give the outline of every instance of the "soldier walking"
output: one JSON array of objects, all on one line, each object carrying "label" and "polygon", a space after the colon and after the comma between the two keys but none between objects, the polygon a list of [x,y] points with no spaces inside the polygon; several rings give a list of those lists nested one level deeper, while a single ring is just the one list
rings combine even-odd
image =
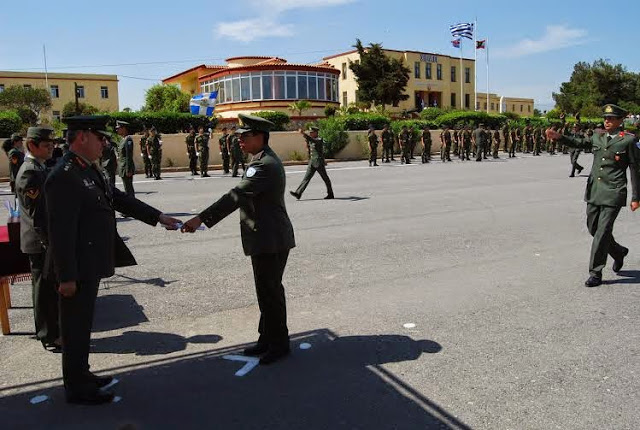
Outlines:
[{"label": "soldier walking", "polygon": [[383,145],[383,149],[382,153],[381,162],[390,163],[390,157],[393,161],[393,149],[395,138],[394,133],[389,129],[389,125],[385,124],[382,131],[381,136]]},{"label": "soldier walking", "polygon": [[473,135],[473,140],[475,144],[476,148],[476,162],[482,161],[484,152],[487,143],[486,140],[486,132],[484,129],[484,124],[479,124],[479,126],[474,130]]},{"label": "soldier walking", "polygon": [[464,162],[465,158],[467,161],[470,160],[470,156],[472,143],[472,129],[468,126],[462,130],[462,146],[460,150],[461,152],[461,158]]},{"label": "soldier walking", "polygon": [[239,145],[238,137],[236,136],[235,131],[236,127],[234,125],[232,128],[232,132],[228,138],[227,143],[231,157],[232,168],[231,166],[232,177],[237,177],[239,168],[241,166],[244,173],[246,171],[245,167],[244,156],[241,149]]},{"label": "soldier walking", "polygon": [[303,179],[296,191],[290,191],[290,194],[299,200],[317,170],[325,183],[327,190],[327,195],[324,199],[333,199],[334,195],[331,182],[326,171],[325,166],[324,149],[326,145],[325,141],[317,135],[319,130],[316,126],[312,126],[308,134],[299,128],[299,133],[303,135],[309,150],[310,155],[307,170]]},{"label": "soldier walking", "polygon": [[492,132],[493,134],[493,146],[492,155],[493,159],[499,159],[499,155],[500,139],[500,132],[497,128]]},{"label": "soldier walking", "polygon": [[398,137],[400,147],[401,151],[401,163],[410,164],[410,147],[412,138],[411,133],[406,125],[403,125],[400,133]]},{"label": "soldier walking", "polygon": [[[570,159],[572,168],[569,177],[574,177],[577,169],[579,176],[584,168],[578,163],[578,159],[582,149],[576,147],[572,147],[569,151],[570,155]],[[584,135],[580,131],[580,126],[576,123],[573,128],[573,132],[571,136],[573,138],[579,139],[583,139]]]},{"label": "soldier walking", "polygon": [[452,142],[452,136],[449,127],[445,127],[441,135],[441,140],[442,144],[441,149],[441,162],[451,161],[450,154]]}]

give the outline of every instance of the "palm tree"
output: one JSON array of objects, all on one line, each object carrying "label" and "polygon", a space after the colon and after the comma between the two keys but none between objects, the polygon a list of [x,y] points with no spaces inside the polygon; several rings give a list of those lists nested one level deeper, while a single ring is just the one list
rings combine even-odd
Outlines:
[{"label": "palm tree", "polygon": [[298,116],[302,116],[303,111],[304,111],[311,108],[312,106],[310,102],[306,100],[298,100],[298,101],[291,103],[288,107],[289,110],[293,113],[298,112]]}]

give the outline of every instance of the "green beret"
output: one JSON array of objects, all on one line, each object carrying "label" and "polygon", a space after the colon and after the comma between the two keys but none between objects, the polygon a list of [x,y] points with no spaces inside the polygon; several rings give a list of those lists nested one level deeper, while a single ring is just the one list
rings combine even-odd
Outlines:
[{"label": "green beret", "polygon": [[623,118],[627,116],[628,112],[624,109],[614,104],[608,104],[604,106],[603,113],[603,117],[612,117]]},{"label": "green beret", "polygon": [[239,114],[238,118],[240,122],[240,128],[236,129],[236,133],[240,134],[245,133],[251,131],[268,132],[274,127],[273,123],[261,117]]},{"label": "green beret", "polygon": [[53,136],[54,132],[53,128],[47,127],[29,127],[27,131],[27,139],[46,140],[53,140]]},{"label": "green beret", "polygon": [[23,139],[22,135],[21,135],[18,133],[14,133],[11,135],[11,139],[13,142],[18,141]]},{"label": "green beret", "polygon": [[62,118],[62,120],[67,126],[68,131],[92,131],[101,134],[106,137],[110,137],[110,134],[107,132],[106,127],[109,117],[105,115],[86,115],[84,116],[74,116]]}]

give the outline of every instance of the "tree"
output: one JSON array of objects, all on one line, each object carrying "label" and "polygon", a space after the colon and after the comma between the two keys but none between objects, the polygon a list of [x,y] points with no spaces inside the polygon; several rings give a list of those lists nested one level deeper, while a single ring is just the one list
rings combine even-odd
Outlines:
[{"label": "tree", "polygon": [[98,108],[87,103],[79,102],[78,105],[79,111],[76,111],[76,105],[75,101],[68,101],[63,107],[62,112],[62,116],[65,117],[77,115],[91,115],[96,114],[99,110]]},{"label": "tree", "polygon": [[0,93],[0,107],[9,110],[16,110],[24,120],[32,125],[35,125],[42,111],[49,109],[52,105],[50,94],[46,89],[42,88],[25,87],[20,85],[15,85],[7,88]]},{"label": "tree", "polygon": [[167,85],[157,84],[148,89],[145,96],[145,107],[141,110],[155,112],[163,111],[174,112],[189,112],[189,104],[191,97],[190,95],[181,91],[176,85]]},{"label": "tree", "polygon": [[613,103],[621,105],[626,104],[640,104],[640,74],[630,72],[621,64],[613,65],[604,60],[600,59],[591,64],[580,62],[575,65],[569,81],[562,83],[558,93],[552,93],[557,108],[567,113],[575,113],[580,112],[583,117],[588,117],[601,108],[604,104]]},{"label": "tree", "polygon": [[291,103],[288,107],[288,109],[293,113],[298,112],[298,116],[302,116],[303,111],[310,109],[312,106],[310,102],[306,100],[298,100],[298,101]]},{"label": "tree", "polygon": [[386,56],[380,44],[371,43],[366,49],[358,38],[354,46],[357,50],[360,57],[360,62],[350,62],[349,67],[352,71],[358,84],[357,96],[359,101],[380,105],[384,110],[384,105],[398,106],[399,102],[408,99],[410,95],[404,94],[409,78],[410,71],[401,60]]}]

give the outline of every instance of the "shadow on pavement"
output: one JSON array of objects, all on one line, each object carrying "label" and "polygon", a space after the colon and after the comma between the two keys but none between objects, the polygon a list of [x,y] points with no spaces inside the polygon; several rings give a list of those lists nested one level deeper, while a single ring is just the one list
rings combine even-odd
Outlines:
[{"label": "shadow on pavement", "polygon": [[200,335],[187,338],[177,334],[169,333],[132,331],[126,331],[122,335],[96,339],[91,340],[91,353],[100,353],[133,354],[140,356],[159,355],[182,351],[186,349],[189,343],[200,344],[215,344],[222,340],[222,337],[218,335]]},{"label": "shadow on pavement", "polygon": [[603,285],[627,284],[640,284],[640,270],[623,270],[618,273],[619,278],[613,279],[603,280]]},{"label": "shadow on pavement", "polygon": [[162,278],[158,278],[138,279],[128,276],[120,274],[117,274],[112,277],[102,281],[102,284],[105,290],[108,290],[120,287],[141,284],[149,285],[158,287],[163,288],[178,281],[167,281]]},{"label": "shadow on pavement", "polygon": [[[331,200],[348,201],[354,202],[358,201],[371,199],[370,198],[370,197],[348,196],[350,197],[336,197]],[[315,201],[324,200],[324,198],[312,198],[310,199],[304,199],[298,200],[302,202],[305,201]]]},{"label": "shadow on pavement", "polygon": [[[385,364],[417,361],[409,366],[420,366],[419,360],[430,360],[425,354],[438,353],[442,346],[431,340],[414,340],[406,336],[396,335],[355,336],[339,337],[327,329],[292,335],[292,356],[270,366],[258,366],[241,378],[234,374],[246,363],[222,359],[226,354],[238,354],[244,345],[222,348],[165,358],[108,370],[120,380],[114,391],[123,399],[117,403],[95,407],[70,406],[65,403],[61,386],[36,391],[32,385],[21,386],[21,392],[0,399],[0,415],[9,428],[30,428],[116,429],[128,425],[136,429],[161,429],[165,428],[198,429],[202,428],[285,429],[470,429],[464,423],[386,368]],[[51,397],[46,402],[32,406],[28,400],[41,393]],[[303,342],[312,346],[304,351],[298,347]],[[0,394],[16,388],[2,387]]]},{"label": "shadow on pavement", "polygon": [[132,295],[103,295],[96,298],[93,328],[93,332],[100,332],[121,329],[135,326],[149,321],[143,311],[143,307],[139,305]]}]

